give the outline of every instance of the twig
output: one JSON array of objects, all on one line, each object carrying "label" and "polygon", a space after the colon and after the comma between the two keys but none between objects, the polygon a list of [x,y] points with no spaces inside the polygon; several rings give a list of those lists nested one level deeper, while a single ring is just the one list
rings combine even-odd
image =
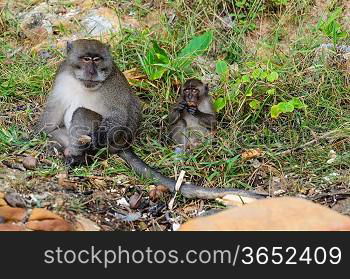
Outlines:
[{"label": "twig", "polygon": [[172,210],[173,208],[175,199],[178,191],[179,191],[182,184],[184,178],[185,172],[183,169],[182,171],[181,171],[176,183],[175,188],[175,193],[173,197],[170,201],[168,205],[169,210]]}]

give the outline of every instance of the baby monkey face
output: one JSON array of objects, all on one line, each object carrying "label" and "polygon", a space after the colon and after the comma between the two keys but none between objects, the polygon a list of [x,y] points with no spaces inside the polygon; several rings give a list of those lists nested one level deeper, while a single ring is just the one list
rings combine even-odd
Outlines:
[{"label": "baby monkey face", "polygon": [[186,102],[189,107],[197,107],[199,102],[199,98],[200,90],[196,88],[188,88],[184,89],[184,98]]}]

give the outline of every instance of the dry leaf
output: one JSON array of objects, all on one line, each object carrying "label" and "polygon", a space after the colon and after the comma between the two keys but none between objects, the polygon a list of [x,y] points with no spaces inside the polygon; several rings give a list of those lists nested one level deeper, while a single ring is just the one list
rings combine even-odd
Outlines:
[{"label": "dry leaf", "polygon": [[242,153],[241,154],[242,159],[245,160],[250,160],[257,157],[261,156],[262,152],[259,148],[255,149],[251,149],[247,150]]},{"label": "dry leaf", "polygon": [[139,193],[135,193],[130,197],[129,204],[131,209],[136,209],[141,205],[141,201],[142,195],[138,194]]},{"label": "dry leaf", "polygon": [[158,200],[163,198],[168,191],[169,193],[169,189],[165,186],[163,185],[159,185],[157,186],[149,192],[149,194],[150,200],[154,202]]},{"label": "dry leaf", "polygon": [[70,181],[66,178],[68,177],[66,173],[62,173],[57,175],[58,179],[58,185],[69,190],[70,189],[74,189],[76,187],[76,183]]},{"label": "dry leaf", "polygon": [[106,188],[107,186],[107,184],[105,180],[99,179],[90,179],[91,183],[95,186],[99,188]]},{"label": "dry leaf", "polygon": [[136,81],[143,80],[147,78],[147,76],[141,73],[140,72],[137,68],[133,68],[128,70],[127,70],[123,72],[123,73],[127,79],[129,83],[134,84],[135,82]]},{"label": "dry leaf", "polygon": [[78,140],[79,144],[86,144],[91,143],[92,139],[90,136],[86,135],[81,135]]}]

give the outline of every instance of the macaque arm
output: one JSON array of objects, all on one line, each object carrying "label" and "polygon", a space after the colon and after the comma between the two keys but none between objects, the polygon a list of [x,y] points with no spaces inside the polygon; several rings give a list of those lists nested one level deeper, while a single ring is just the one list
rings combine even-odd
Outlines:
[{"label": "macaque arm", "polygon": [[216,129],[217,123],[215,115],[210,114],[201,112],[202,111],[196,111],[195,115],[198,119],[201,124],[206,128],[211,129],[211,130]]},{"label": "macaque arm", "polygon": [[178,110],[174,109],[171,113],[169,117],[169,125],[174,125],[179,119],[181,115],[181,114]]},{"label": "macaque arm", "polygon": [[49,99],[41,118],[36,126],[35,125],[34,132],[37,134],[43,131],[47,132],[49,134],[60,127],[63,121],[65,109],[63,107],[59,102],[55,102],[52,98],[50,101]]},{"label": "macaque arm", "polygon": [[186,108],[186,102],[182,99],[180,99],[170,114],[169,119],[169,125],[173,125],[178,121],[181,116],[181,112]]}]

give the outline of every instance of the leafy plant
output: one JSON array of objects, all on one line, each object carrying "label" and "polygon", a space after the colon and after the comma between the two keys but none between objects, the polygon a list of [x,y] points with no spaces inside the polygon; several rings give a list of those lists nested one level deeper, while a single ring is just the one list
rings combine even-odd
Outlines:
[{"label": "leafy plant", "polygon": [[343,9],[339,8],[330,14],[330,16],[325,20],[321,20],[318,25],[318,29],[322,31],[324,35],[333,40],[333,44],[335,45],[342,39],[347,38],[347,32],[343,31],[342,32],[342,27],[338,20],[341,16],[342,14],[342,10]]},{"label": "leafy plant", "polygon": [[301,109],[305,108],[305,106],[303,102],[299,99],[297,98],[293,98],[293,99],[287,102],[281,102],[276,105],[274,105],[272,106],[270,111],[271,113],[271,117],[275,119],[282,113],[290,113],[294,111],[296,109]]},{"label": "leafy plant", "polygon": [[[271,63],[267,63],[267,65],[257,65],[253,63],[245,63],[248,68],[246,72],[236,77],[235,81],[230,83],[229,66],[225,61],[218,60],[216,64],[216,72],[220,77],[224,90],[219,91],[220,97],[215,100],[214,105],[217,112],[223,109],[229,104],[233,102],[242,103],[247,102],[251,110],[255,113],[259,113],[262,109],[264,107],[270,103],[268,101],[273,99],[272,96],[276,97],[277,93],[275,82],[279,80],[280,75],[277,71],[273,69]],[[306,107],[301,100],[297,98],[294,98],[287,102],[284,101],[272,106],[270,110],[270,114],[272,118],[277,118],[282,113],[292,112],[296,109],[301,109]]]},{"label": "leafy plant", "polygon": [[193,61],[200,55],[206,52],[210,46],[213,39],[213,31],[209,31],[199,36],[194,37],[175,57],[171,57],[166,51],[166,50],[162,48],[154,41],[152,41],[152,47],[147,53],[145,58],[140,57],[141,64],[145,72],[150,80],[156,80],[162,78],[165,73],[174,72],[185,72],[191,70],[190,66]]}]

